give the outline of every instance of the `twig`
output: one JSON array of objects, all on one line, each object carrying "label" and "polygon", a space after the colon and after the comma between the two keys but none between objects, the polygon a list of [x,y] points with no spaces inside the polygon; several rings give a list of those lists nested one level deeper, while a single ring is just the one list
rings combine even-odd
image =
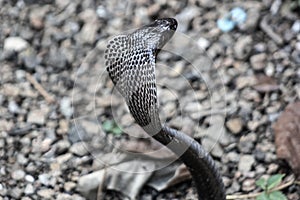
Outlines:
[{"label": "twig", "polygon": [[99,186],[98,187],[97,194],[97,198],[95,199],[99,200],[102,200],[103,198],[103,190],[106,178],[107,173],[107,169],[106,167],[102,170],[104,170],[104,174],[101,181],[100,182]]},{"label": "twig", "polygon": [[[237,199],[252,198],[256,197],[263,193],[264,192],[261,192],[257,193],[248,194],[240,195],[227,195],[226,198],[228,200],[233,199]],[[269,191],[271,192],[281,190],[288,187],[293,184],[295,184],[293,183],[300,184],[294,180],[292,180],[288,182],[272,189],[272,190]]]},{"label": "twig", "polygon": [[283,40],[281,36],[273,31],[271,27],[268,23],[269,16],[268,18],[267,14],[266,16],[264,16],[260,24],[260,28],[272,39],[279,45],[282,45],[284,41]]},{"label": "twig", "polygon": [[49,94],[42,86],[42,85],[37,82],[36,80],[31,74],[27,73],[26,74],[26,78],[34,87],[45,99],[48,103],[54,103],[55,101],[54,97]]}]

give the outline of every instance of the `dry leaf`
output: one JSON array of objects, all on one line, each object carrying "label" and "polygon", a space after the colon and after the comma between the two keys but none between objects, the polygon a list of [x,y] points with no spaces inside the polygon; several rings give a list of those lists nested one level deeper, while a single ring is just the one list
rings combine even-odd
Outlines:
[{"label": "dry leaf", "polygon": [[275,91],[279,89],[279,85],[277,84],[276,80],[271,77],[269,77],[261,74],[256,76],[256,84],[253,86],[255,90],[257,90],[259,92],[268,92]]},{"label": "dry leaf", "polygon": [[296,102],[288,105],[284,111],[280,116],[276,122],[273,127],[275,134],[276,151],[278,158],[286,160],[289,164],[296,175],[296,176],[300,176],[300,102]]},{"label": "dry leaf", "polygon": [[100,184],[107,189],[121,192],[125,196],[132,200],[136,198],[142,188],[152,175],[156,168],[157,164],[151,160],[146,160],[137,159],[121,163],[108,168],[103,169],[80,177],[78,180],[77,190],[82,194],[88,199],[96,199],[97,194],[98,190]]},{"label": "dry leaf", "polygon": [[158,191],[161,191],[169,188],[181,182],[191,179],[191,177],[190,173],[184,164],[181,164],[177,162],[175,162],[155,172],[153,176],[151,178],[147,185],[151,186],[152,187]]},{"label": "dry leaf", "polygon": [[[131,199],[136,199],[137,195],[138,195],[145,184],[149,179],[152,175],[153,172],[155,168],[155,164],[153,161],[141,160],[131,160],[133,161],[126,162],[119,164],[116,168],[116,170],[113,168],[108,169],[108,176],[107,174],[108,180],[107,189],[118,191],[120,192]],[[132,171],[134,171],[137,173],[132,173]]]},{"label": "dry leaf", "polygon": [[162,145],[153,139],[149,140],[144,140],[146,139],[142,140],[130,140],[123,143],[122,142],[121,149],[122,149],[129,152],[139,153],[143,155],[140,156],[146,156],[155,159],[172,159],[176,158],[176,155],[170,150],[166,147]]}]

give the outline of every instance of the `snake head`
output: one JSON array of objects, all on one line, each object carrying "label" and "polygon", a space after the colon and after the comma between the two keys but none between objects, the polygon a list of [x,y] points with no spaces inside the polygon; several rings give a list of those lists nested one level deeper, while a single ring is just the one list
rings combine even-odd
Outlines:
[{"label": "snake head", "polygon": [[142,27],[134,32],[132,33],[132,37],[135,38],[139,38],[141,39],[135,41],[143,41],[143,45],[142,43],[144,49],[151,49],[156,55],[162,47],[168,42],[173,35],[177,28],[177,21],[173,18],[164,18],[162,19],[158,19],[156,20],[152,23]]},{"label": "snake head", "polygon": [[164,19],[159,19],[148,25],[144,26],[129,34],[116,36],[109,41],[105,53],[106,64],[109,75],[118,90],[124,98],[134,119],[148,134],[152,135],[158,133],[162,128],[158,112],[158,105],[156,89],[155,68],[156,55],[158,54],[160,49],[168,42],[173,35],[177,27],[177,20],[170,18],[166,18]]}]

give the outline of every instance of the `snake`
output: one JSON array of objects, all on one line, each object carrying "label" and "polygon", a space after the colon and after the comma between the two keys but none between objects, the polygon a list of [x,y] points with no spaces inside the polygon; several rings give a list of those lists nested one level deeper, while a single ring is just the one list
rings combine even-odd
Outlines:
[{"label": "snake", "polygon": [[214,161],[207,151],[205,151],[201,144],[186,134],[161,123],[159,116],[155,70],[155,65],[157,56],[163,47],[173,36],[178,26],[176,19],[172,18],[162,18],[139,28],[129,33],[115,36],[108,41],[104,54],[106,69],[110,78],[117,89],[124,98],[131,114],[137,124],[143,128],[145,132],[175,153],[186,166],[190,173],[194,182],[199,200],[225,200],[226,198],[224,185],[219,171],[216,166]]}]

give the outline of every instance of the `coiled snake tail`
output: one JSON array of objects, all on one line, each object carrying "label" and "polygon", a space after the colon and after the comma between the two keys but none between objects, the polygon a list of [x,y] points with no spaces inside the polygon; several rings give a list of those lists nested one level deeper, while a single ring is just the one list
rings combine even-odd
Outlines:
[{"label": "coiled snake tail", "polygon": [[150,24],[142,27],[131,33],[126,35],[120,35],[115,37],[109,41],[105,54],[106,65],[109,75],[116,87],[124,98],[135,121],[150,135],[155,139],[169,148],[178,156],[188,168],[192,176],[196,186],[198,195],[200,200],[225,200],[225,189],[219,173],[212,159],[200,144],[185,134],[170,128],[162,125],[160,121],[158,109],[155,70],[155,65],[156,57],[160,50],[170,39],[177,28],[177,20],[170,18],[166,18],[157,20]]}]

